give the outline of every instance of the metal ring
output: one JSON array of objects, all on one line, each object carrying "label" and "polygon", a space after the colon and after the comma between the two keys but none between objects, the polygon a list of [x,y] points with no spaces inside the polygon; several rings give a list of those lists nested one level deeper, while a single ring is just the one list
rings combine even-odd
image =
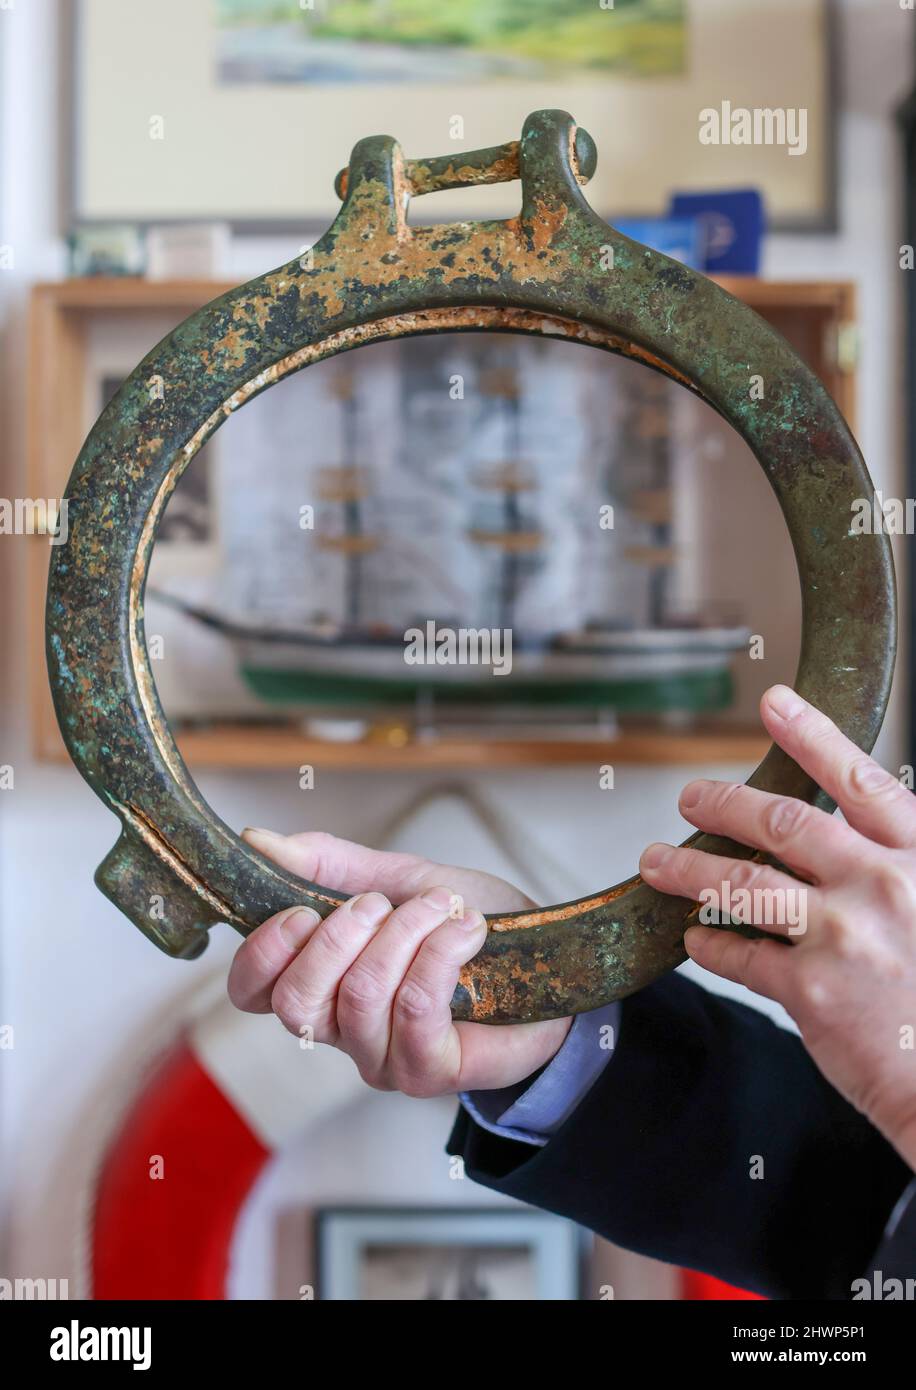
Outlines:
[{"label": "metal ring", "polygon": [[[244,934],[285,906],[305,902],[326,916],[343,897],[284,871],[241,841],[205,804],[175,746],[158,701],[145,649],[142,596],[158,519],[182,471],[207,437],[244,402],[300,367],[370,341],[428,332],[499,328],[563,338],[635,357],[698,393],[747,441],[776,493],[791,535],[801,579],[803,624],[797,688],[861,747],[871,749],[887,704],[895,647],[895,596],[890,547],[885,534],[850,536],[851,504],[874,493],[860,453],[829,394],[778,333],[713,282],[616,232],[592,211],[580,189],[594,165],[592,142],[563,111],[529,116],[518,144],[461,156],[461,169],[442,159],[406,162],[394,140],[377,136],[358,143],[350,160],[341,212],[311,253],[221,297],[188,318],[142,361],[104,411],[81,451],[68,486],[70,538],[52,557],[47,612],[48,660],[58,719],[74,763],[123,824],[120,838],[95,875],[98,885],[145,934],[170,955],[191,958],[204,949],[208,926],[224,920]],[[682,935],[694,905],[654,891],[637,877],[573,903],[490,918],[486,945],[464,970],[451,1009],[456,1018],[503,1023],[556,1017],[587,1010],[642,987],[683,960]],[[519,175],[522,183],[522,212],[510,220],[407,227],[409,194]],[[818,787],[775,746],[748,781],[755,787],[826,805]],[[747,858],[752,850],[698,834],[685,843]],[[752,400],[747,385],[752,372],[766,379],[765,399]]]}]

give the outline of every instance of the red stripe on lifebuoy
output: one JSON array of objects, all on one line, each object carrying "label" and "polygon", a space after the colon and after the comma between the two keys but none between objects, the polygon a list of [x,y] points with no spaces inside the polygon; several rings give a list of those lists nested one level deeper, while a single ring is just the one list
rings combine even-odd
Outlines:
[{"label": "red stripe on lifebuoy", "polygon": [[695,1271],[682,1270],[682,1300],[720,1301],[763,1300],[764,1296],[734,1287],[712,1276]]},{"label": "red stripe on lifebuoy", "polygon": [[[230,1248],[239,1210],[270,1154],[200,1065],[187,1042],[182,1042],[166,1055],[124,1117],[119,1130],[108,1149],[97,1183],[91,1249],[93,1299],[136,1299],[223,1300]],[[156,1156],[162,1156],[163,1177],[150,1176]]]}]

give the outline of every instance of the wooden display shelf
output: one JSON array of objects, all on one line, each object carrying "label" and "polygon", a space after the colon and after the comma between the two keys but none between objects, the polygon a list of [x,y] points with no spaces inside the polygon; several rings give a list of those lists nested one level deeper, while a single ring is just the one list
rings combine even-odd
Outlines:
[{"label": "wooden display shelf", "polygon": [[[708,722],[693,728],[676,729],[650,724],[627,726],[606,738],[475,738],[470,735],[412,738],[401,744],[376,732],[356,741],[331,741],[311,737],[294,724],[255,723],[216,720],[209,724],[177,726],[173,735],[183,757],[191,770],[218,769],[285,771],[308,765],[319,771],[360,771],[364,772],[481,770],[549,766],[553,768],[602,765],[707,766],[726,762],[754,766],[765,754],[770,743],[762,729],[732,724]],[[35,750],[44,762],[68,763],[69,759],[56,725],[47,731],[47,741]]]},{"label": "wooden display shelf", "polygon": [[493,769],[537,766],[662,765],[712,765],[718,763],[756,764],[764,755],[770,742],[760,730],[725,727],[680,731],[653,727],[626,730],[606,739],[510,739],[459,737],[413,740],[397,745],[372,736],[355,742],[333,742],[308,738],[293,727],[226,724],[177,731],[176,741],[188,765],[194,768],[286,769],[309,765],[319,770],[397,771]]},{"label": "wooden display shelf", "polygon": [[[59,303],[68,307],[86,309],[123,308],[138,309],[177,305],[200,307],[214,298],[237,287],[239,281],[190,279],[155,281],[139,276],[89,276],[80,278],[45,282],[35,285],[35,292],[49,294]],[[848,281],[775,280],[743,275],[710,276],[731,294],[754,307],[810,307],[833,308],[839,295],[853,288]]]},{"label": "wooden display shelf", "polygon": [[[855,428],[854,374],[857,352],[855,287],[851,282],[768,280],[750,276],[718,276],[714,281],[777,327],[824,382],[851,427]],[[33,287],[32,315],[33,339],[59,336],[65,347],[78,348],[86,315],[115,312],[175,312],[177,320],[237,286],[231,281],[203,280],[150,281],[140,277],[96,277],[41,283]],[[56,359],[38,359],[43,381],[58,375]],[[79,420],[77,446],[84,436],[84,421]],[[34,376],[31,391],[36,392]]]},{"label": "wooden display shelf", "polygon": [[[755,763],[768,746],[760,732],[723,725],[677,732],[662,728],[631,729],[610,740],[509,740],[454,738],[395,746],[372,738],[349,744],[311,741],[293,727],[220,722],[178,732],[178,742],[190,767],[282,769],[307,763],[327,769],[391,770],[583,765],[597,762],[700,765],[721,762]],[[90,423],[84,417],[84,390],[89,326],[95,316],[170,314],[177,323],[195,309],[235,287],[231,282],[192,280],[157,282],[131,277],[101,277],[37,284],[32,290],[29,395],[29,497],[60,498]],[[855,288],[847,282],[766,281],[750,277],[722,277],[717,282],[776,326],[822,380],[854,429]],[[44,600],[49,555],[46,539],[34,537],[29,549],[30,658],[33,743],[37,757],[55,761],[65,756],[50,700],[43,650]],[[162,336],[161,322],[155,326],[155,338]]]}]

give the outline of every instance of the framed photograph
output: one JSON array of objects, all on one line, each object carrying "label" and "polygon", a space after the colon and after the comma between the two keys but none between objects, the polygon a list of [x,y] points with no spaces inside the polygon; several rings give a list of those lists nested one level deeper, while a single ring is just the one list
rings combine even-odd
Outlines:
[{"label": "framed photograph", "polygon": [[[547,107],[566,109],[599,141],[599,163],[588,200],[608,217],[664,216],[672,192],[756,187],[763,195],[771,227],[821,230],[834,224],[832,0],[618,0],[612,5],[593,0],[454,0],[448,5],[399,0],[160,0],[151,12],[136,0],[74,0],[71,219],[81,221],[227,220],[240,230],[316,230],[338,211],[333,181],[357,140],[380,130],[393,134],[412,158],[491,146],[516,138],[529,111]],[[435,219],[512,215],[518,208],[517,186],[439,192],[420,206]],[[757,111],[787,123],[793,140],[738,135],[743,116]],[[721,139],[708,139],[709,111],[721,125]]]},{"label": "framed photograph", "polygon": [[349,1301],[515,1301],[576,1300],[580,1293],[580,1231],[574,1224],[540,1211],[498,1208],[470,1209],[330,1208],[319,1212],[317,1220],[318,1296],[322,1299]]}]

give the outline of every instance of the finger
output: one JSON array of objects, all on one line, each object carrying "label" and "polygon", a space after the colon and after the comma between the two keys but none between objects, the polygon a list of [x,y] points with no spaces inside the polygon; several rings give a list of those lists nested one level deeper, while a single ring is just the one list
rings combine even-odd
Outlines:
[{"label": "finger", "polygon": [[777,941],[765,938],[749,940],[729,931],[704,927],[691,927],[685,934],[684,942],[688,954],[697,964],[722,978],[744,985],[756,993],[782,1003],[789,996],[793,967],[798,959],[793,951]]},{"label": "finger", "polygon": [[372,892],[356,896],[336,909],[320,923],[303,948],[279,977],[271,996],[271,1007],[287,1028],[301,1038],[309,1030],[308,1036],[316,1041],[336,1044],[338,1037],[336,1022],[336,999],[340,981],[391,911],[391,904],[381,894]]},{"label": "finger", "polygon": [[264,922],[249,935],[236,952],[230,968],[227,985],[230,1000],[239,1010],[255,1013],[270,1013],[272,991],[278,979],[309,939],[321,920],[319,914],[309,907],[293,907],[284,910]]},{"label": "finger", "polygon": [[460,917],[450,919],[427,936],[397,991],[393,1012],[389,1059],[391,1074],[398,1089],[412,1095],[433,1095],[461,1087],[462,1055],[460,1036],[452,1024],[450,1005],[462,967],[481,949],[487,934],[487,925],[479,912],[471,910]]},{"label": "finger", "polygon": [[246,828],[242,837],[247,843],[282,867],[310,881],[329,886],[343,893],[358,894],[375,890],[385,895],[391,902],[400,902],[421,892],[436,881],[432,878],[437,866],[419,856],[378,851],[321,831],[310,831],[288,836],[258,828]]},{"label": "finger", "polygon": [[660,891],[687,898],[745,925],[756,925],[775,934],[794,937],[805,934],[809,925],[810,910],[817,902],[817,890],[768,865],[751,860],[730,859],[688,847],[675,847],[659,843],[648,846],[640,859],[639,872],[645,881]]},{"label": "finger", "polygon": [[916,799],[911,792],[838,730],[831,720],[787,687],[774,686],[764,694],[760,705],[763,722],[774,739],[817,783],[839,806],[850,825],[868,839],[891,848],[916,847]]},{"label": "finger", "polygon": [[447,887],[437,886],[395,908],[341,980],[337,998],[337,1025],[340,1035],[340,1044],[353,1058],[365,1080],[372,1084],[379,1080],[387,1063],[395,998],[417,954],[426,938],[462,909],[461,899]]},{"label": "finger", "polygon": [[822,882],[837,878],[857,864],[863,866],[874,858],[867,842],[856,831],[826,812],[794,797],[780,796],[741,784],[700,779],[689,783],[684,789],[679,800],[681,814],[701,830],[723,835],[773,855],[807,878]]}]

